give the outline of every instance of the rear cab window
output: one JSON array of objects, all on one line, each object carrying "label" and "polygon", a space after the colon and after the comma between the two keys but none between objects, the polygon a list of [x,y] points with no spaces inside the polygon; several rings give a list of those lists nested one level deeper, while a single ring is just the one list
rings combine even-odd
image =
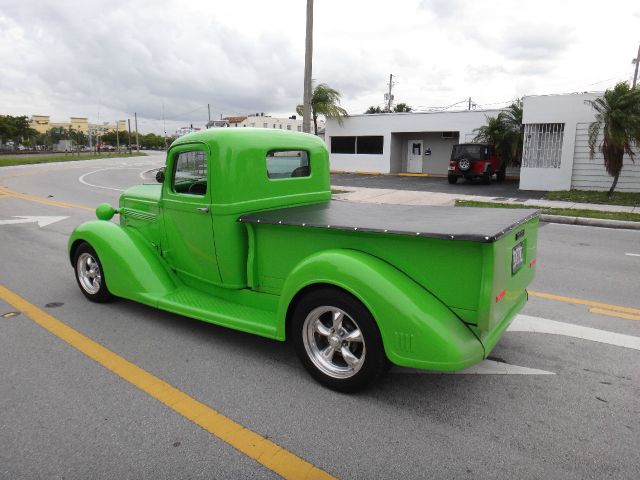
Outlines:
[{"label": "rear cab window", "polygon": [[267,153],[266,160],[267,174],[268,178],[274,180],[278,179],[308,177],[310,176],[310,165],[308,152],[301,150],[274,150]]}]

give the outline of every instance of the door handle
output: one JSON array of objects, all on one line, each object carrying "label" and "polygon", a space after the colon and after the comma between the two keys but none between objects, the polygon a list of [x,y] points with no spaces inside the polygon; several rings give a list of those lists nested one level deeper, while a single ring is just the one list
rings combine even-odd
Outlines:
[{"label": "door handle", "polygon": [[195,209],[198,211],[204,213],[208,213],[209,211],[209,207],[200,207]]}]

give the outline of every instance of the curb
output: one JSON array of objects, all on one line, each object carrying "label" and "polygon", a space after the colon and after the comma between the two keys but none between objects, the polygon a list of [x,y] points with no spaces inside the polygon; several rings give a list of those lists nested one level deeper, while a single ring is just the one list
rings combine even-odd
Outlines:
[{"label": "curb", "polygon": [[640,222],[603,219],[580,217],[563,216],[557,215],[540,214],[540,221],[550,223],[554,223],[576,225],[602,227],[608,228],[625,229],[640,230]]}]

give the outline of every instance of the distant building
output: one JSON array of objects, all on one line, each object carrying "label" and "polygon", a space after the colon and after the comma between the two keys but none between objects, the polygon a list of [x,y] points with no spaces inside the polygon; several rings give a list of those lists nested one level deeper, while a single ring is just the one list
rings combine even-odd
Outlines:
[{"label": "distant building", "polygon": [[81,132],[88,135],[90,131],[94,135],[116,130],[116,128],[121,131],[127,130],[127,124],[125,120],[118,120],[117,125],[114,123],[104,122],[100,124],[90,123],[87,117],[70,117],[69,122],[51,122],[49,115],[32,115],[29,122],[31,127],[40,133],[45,133],[52,128],[62,128],[66,130],[72,130]]},{"label": "distant building", "polygon": [[248,116],[242,121],[231,126],[241,127],[262,128],[278,129],[302,132],[302,118],[297,118],[296,114],[287,118],[281,118],[273,117],[260,113],[261,114],[256,113]]},{"label": "distant building", "polygon": [[247,116],[228,116],[230,117],[226,117],[222,118],[228,122],[228,126],[231,127],[238,127],[243,121],[247,119]]},{"label": "distant building", "polygon": [[176,129],[175,136],[180,137],[193,132],[199,131],[202,129],[200,128],[191,126],[189,127],[183,127],[177,130]]}]

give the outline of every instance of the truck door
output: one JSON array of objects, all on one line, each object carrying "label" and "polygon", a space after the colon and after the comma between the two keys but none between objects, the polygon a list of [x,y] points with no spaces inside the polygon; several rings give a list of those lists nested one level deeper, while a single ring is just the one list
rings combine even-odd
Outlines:
[{"label": "truck door", "polygon": [[171,266],[184,281],[197,287],[202,282],[220,284],[220,276],[217,260],[211,210],[211,184],[207,165],[208,155],[202,145],[183,145],[171,151],[168,159],[166,177],[164,182],[162,203],[165,238],[163,244],[163,255]]}]

